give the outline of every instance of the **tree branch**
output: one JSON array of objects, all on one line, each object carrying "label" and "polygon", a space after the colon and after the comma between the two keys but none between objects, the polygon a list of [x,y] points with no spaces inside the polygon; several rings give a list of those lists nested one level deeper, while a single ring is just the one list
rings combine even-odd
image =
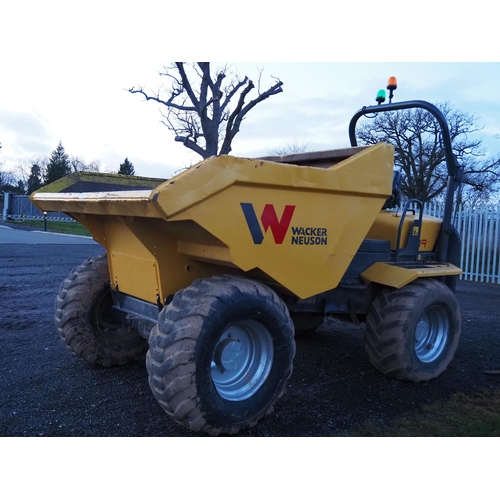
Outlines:
[{"label": "tree branch", "polygon": [[194,93],[184,68],[184,63],[180,62],[176,62],[175,64],[181,76],[182,82],[183,87],[187,93],[195,109],[199,109],[199,102]]},{"label": "tree branch", "polygon": [[133,87],[126,90],[133,94],[140,94],[144,96],[147,101],[150,100],[157,102],[166,106],[174,108],[181,111],[197,111],[195,107],[189,106],[178,105],[172,101],[181,94],[174,95],[173,92],[171,96],[167,101],[162,100],[157,96],[151,96],[146,93],[142,88],[136,89]]},{"label": "tree branch", "polygon": [[247,86],[240,95],[237,107],[235,109],[231,114],[228,120],[225,137],[219,154],[228,154],[231,150],[231,144],[232,140],[239,131],[241,123],[245,115],[254,107],[259,103],[273,95],[277,94],[283,91],[282,87],[283,82],[279,81],[263,93],[243,107],[246,95],[255,87],[253,83],[250,79]]},{"label": "tree branch", "polygon": [[176,142],[181,142],[185,145],[184,146],[192,150],[201,155],[204,159],[207,158],[205,150],[198,145],[188,137],[176,136],[175,139]]},{"label": "tree branch", "polygon": [[245,78],[237,83],[228,93],[226,96],[226,98],[223,103],[221,109],[224,110],[234,96],[239,90],[242,87],[248,82],[248,77],[245,76]]}]

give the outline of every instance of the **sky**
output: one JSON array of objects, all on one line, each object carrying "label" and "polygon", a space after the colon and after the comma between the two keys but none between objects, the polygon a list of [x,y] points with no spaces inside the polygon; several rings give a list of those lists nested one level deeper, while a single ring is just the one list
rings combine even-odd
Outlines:
[{"label": "sky", "polygon": [[[98,160],[104,170],[116,172],[126,157],[134,164],[137,175],[167,178],[202,158],[175,141],[173,135],[161,122],[160,105],[127,92],[127,88],[139,85],[152,92],[167,82],[158,73],[173,60],[210,59],[213,69],[229,61],[239,74],[255,80],[262,68],[262,87],[272,85],[274,76],[284,82],[283,92],[257,105],[247,116],[233,142],[232,154],[246,157],[267,155],[286,144],[302,144],[310,151],[349,146],[347,129],[350,117],[362,106],[374,104],[377,91],[386,86],[387,78],[393,75],[399,78],[394,100],[423,99],[434,103],[448,101],[456,108],[474,115],[484,127],[481,135],[488,150],[493,154],[500,151],[500,140],[494,137],[500,133],[500,63],[496,62],[495,45],[487,42],[489,18],[481,13],[481,27],[473,29],[475,9],[466,20],[458,16],[449,32],[441,26],[432,36],[424,35],[418,24],[414,30],[421,37],[418,43],[399,15],[392,17],[385,11],[386,22],[373,22],[380,17],[359,18],[359,13],[336,8],[330,21],[320,14],[321,3],[311,2],[305,12],[293,13],[293,9],[279,10],[257,0],[244,16],[224,15],[233,3],[222,1],[216,14],[207,14],[205,4],[192,2],[193,12],[184,14],[186,21],[167,2],[62,2],[56,1],[36,2],[19,0],[2,9],[0,39],[0,160],[4,171],[15,171],[18,164],[40,156],[49,156],[61,141],[67,153],[88,162]],[[466,25],[469,39],[466,44],[455,32],[463,33]],[[357,14],[356,23],[342,23],[343,18],[353,20]],[[442,11],[434,4],[433,10],[437,18]]]}]

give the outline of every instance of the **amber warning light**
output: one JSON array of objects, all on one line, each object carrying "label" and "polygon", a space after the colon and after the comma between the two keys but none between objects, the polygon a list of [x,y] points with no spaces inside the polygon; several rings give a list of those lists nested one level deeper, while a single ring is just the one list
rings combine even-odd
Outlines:
[{"label": "amber warning light", "polygon": [[392,76],[388,79],[387,89],[391,91],[392,91],[397,89],[397,81],[396,77]]},{"label": "amber warning light", "polygon": [[393,95],[393,91],[397,89],[397,81],[396,77],[392,76],[388,79],[387,89],[389,90],[389,103],[393,102],[392,101]]}]

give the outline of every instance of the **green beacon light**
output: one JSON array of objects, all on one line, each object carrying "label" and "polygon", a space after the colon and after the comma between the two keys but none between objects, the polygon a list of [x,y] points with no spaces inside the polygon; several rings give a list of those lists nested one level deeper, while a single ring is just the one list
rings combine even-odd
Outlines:
[{"label": "green beacon light", "polygon": [[384,89],[380,89],[377,94],[376,97],[376,101],[379,105],[386,101],[386,92]]}]

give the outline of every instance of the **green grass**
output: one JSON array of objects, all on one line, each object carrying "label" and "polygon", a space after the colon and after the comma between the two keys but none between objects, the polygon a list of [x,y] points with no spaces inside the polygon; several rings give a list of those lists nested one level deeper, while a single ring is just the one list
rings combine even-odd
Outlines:
[{"label": "green grass", "polygon": [[[57,233],[69,234],[85,236],[91,236],[90,232],[83,226],[77,222],[67,222],[51,221],[47,220],[47,231]],[[37,228],[43,231],[44,229],[44,220],[25,220],[23,221],[8,221],[9,223],[13,223],[21,225],[26,226]]]},{"label": "green grass", "polygon": [[422,406],[419,413],[397,419],[388,427],[382,428],[369,421],[359,428],[354,430],[349,436],[407,437],[500,437],[500,391],[492,391],[482,390],[472,395],[457,394],[450,400],[440,403]]}]

